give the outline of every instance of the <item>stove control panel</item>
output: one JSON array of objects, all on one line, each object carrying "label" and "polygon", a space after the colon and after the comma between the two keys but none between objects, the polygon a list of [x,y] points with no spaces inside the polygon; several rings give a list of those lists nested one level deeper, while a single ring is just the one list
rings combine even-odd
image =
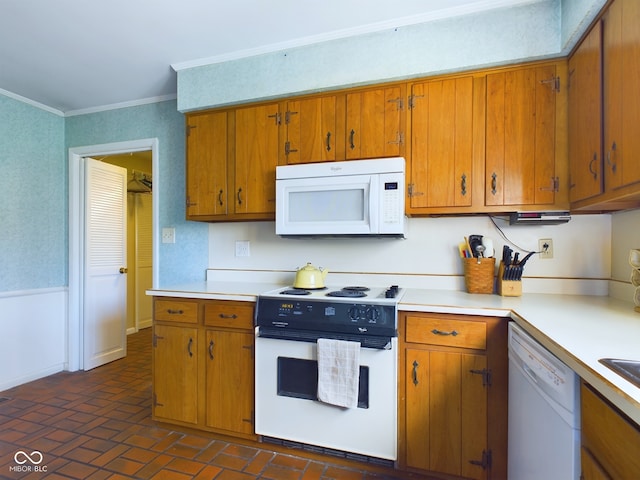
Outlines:
[{"label": "stove control panel", "polygon": [[259,298],[256,310],[256,326],[264,326],[316,331],[395,336],[396,332],[396,324],[397,310],[395,305],[388,305],[361,303],[356,300],[349,302],[329,302],[297,299]]}]

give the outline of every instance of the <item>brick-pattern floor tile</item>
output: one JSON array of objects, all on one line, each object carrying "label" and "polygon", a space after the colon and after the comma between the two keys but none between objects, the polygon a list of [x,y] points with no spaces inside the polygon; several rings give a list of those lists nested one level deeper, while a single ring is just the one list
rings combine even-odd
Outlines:
[{"label": "brick-pattern floor tile", "polygon": [[[246,442],[233,443],[206,433],[183,432],[154,422],[151,417],[151,329],[146,329],[128,337],[127,357],[86,372],[62,372],[0,393],[0,479],[38,480],[75,479],[102,480],[147,479],[160,480],[254,480],[259,478],[267,480],[397,480],[406,478],[419,479],[417,475],[404,476],[392,471],[382,473],[354,464],[354,468],[308,459],[301,455],[277,452]],[[18,450],[42,452],[47,471],[26,473],[11,471],[16,465],[13,457]]]}]

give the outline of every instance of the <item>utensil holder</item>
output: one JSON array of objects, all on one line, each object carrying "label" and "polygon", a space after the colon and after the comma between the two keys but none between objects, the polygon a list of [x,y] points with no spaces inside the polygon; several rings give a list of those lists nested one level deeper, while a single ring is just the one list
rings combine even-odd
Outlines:
[{"label": "utensil holder", "polygon": [[522,280],[504,280],[503,277],[505,267],[503,262],[501,261],[499,266],[497,284],[497,291],[499,295],[504,296],[522,296]]},{"label": "utensil holder", "polygon": [[495,258],[463,258],[465,285],[468,293],[492,294],[494,290]]}]

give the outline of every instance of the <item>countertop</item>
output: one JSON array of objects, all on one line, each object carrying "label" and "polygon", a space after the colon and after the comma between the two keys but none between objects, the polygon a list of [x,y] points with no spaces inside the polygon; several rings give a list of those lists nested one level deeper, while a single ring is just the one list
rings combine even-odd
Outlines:
[{"label": "countertop", "polygon": [[[640,361],[640,313],[635,312],[631,303],[604,296],[555,295],[526,293],[519,297],[505,297],[487,294],[473,294],[457,291],[409,288],[404,291],[398,310],[439,313],[452,313],[495,316],[510,318],[520,325],[542,344],[631,418],[640,426],[640,389],[598,362],[600,358],[619,358]],[[209,281],[148,290],[148,295],[221,300],[256,301],[258,294],[283,286],[281,284]]]}]

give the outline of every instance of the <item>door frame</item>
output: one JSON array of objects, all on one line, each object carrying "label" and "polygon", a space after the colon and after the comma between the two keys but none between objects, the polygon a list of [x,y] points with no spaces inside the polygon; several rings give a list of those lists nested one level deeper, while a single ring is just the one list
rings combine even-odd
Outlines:
[{"label": "door frame", "polygon": [[[84,228],[86,219],[84,204],[85,185],[84,172],[84,157],[92,157],[148,150],[152,151],[152,169],[154,188],[158,192],[160,184],[158,149],[159,145],[157,137],[137,140],[69,148],[69,203],[68,278],[67,369],[74,372],[83,368],[83,346],[84,318],[83,314],[84,294],[83,289],[85,232]],[[159,206],[158,195],[152,195],[152,222],[153,226],[152,241],[152,270],[153,288],[157,287],[159,274],[158,268],[159,254],[158,234],[159,214]]]}]

